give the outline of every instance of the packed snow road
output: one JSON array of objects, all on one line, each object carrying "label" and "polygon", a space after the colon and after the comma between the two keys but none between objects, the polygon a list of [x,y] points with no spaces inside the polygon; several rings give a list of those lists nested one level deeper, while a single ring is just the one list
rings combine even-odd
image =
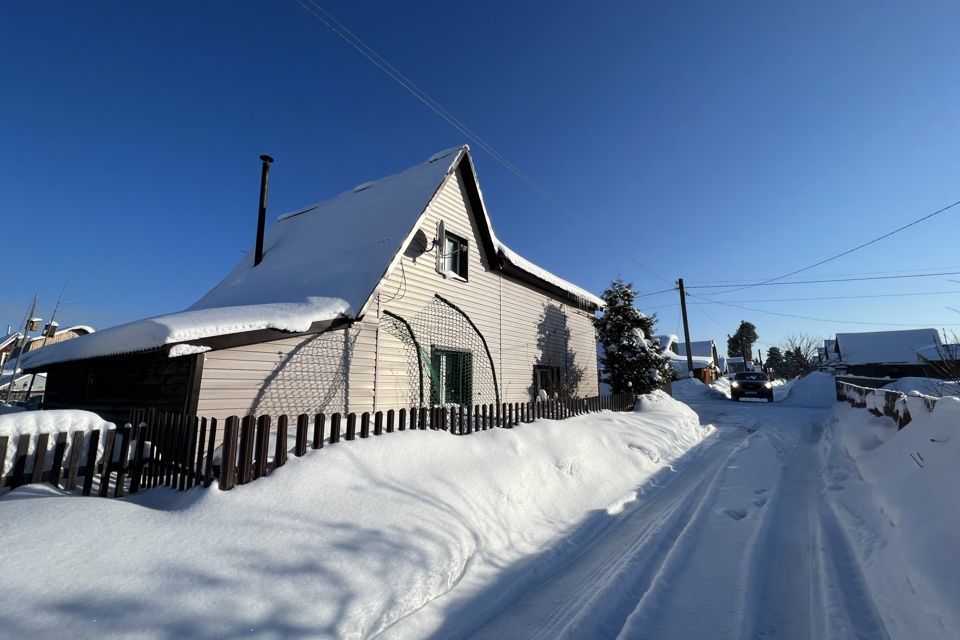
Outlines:
[{"label": "packed snow road", "polygon": [[884,638],[888,636],[860,571],[856,557],[826,499],[818,445],[832,404],[830,389],[817,389],[775,403],[733,402],[714,393],[682,398],[700,414],[702,423],[712,423],[719,430],[693,454],[699,457],[677,473],[666,473],[625,508],[603,533],[588,540],[579,551],[539,576],[540,580],[492,617],[470,613],[485,609],[467,604],[434,637],[472,636],[478,638]]}]

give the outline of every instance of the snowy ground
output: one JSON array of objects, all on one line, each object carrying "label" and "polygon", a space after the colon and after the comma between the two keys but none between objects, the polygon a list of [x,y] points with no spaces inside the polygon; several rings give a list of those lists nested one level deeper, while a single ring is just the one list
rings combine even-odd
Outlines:
[{"label": "snowy ground", "polygon": [[403,433],[337,447],[291,462],[269,479],[234,491],[148,492],[135,501],[64,497],[46,489],[21,488],[0,500],[0,540],[16,551],[0,563],[0,635],[27,639],[60,635],[165,638],[255,637],[512,638],[956,638],[960,633],[960,511],[957,506],[960,401],[948,399],[898,433],[892,421],[835,402],[833,378],[816,373],[782,386],[776,403],[733,401],[693,380],[674,384],[674,393],[700,415],[661,395],[649,397],[638,413],[596,415],[459,438],[436,432]]},{"label": "snowy ground", "polygon": [[[0,564],[0,637],[213,638],[370,637],[398,625],[408,637],[422,637],[441,627],[450,608],[475,599],[474,612],[495,612],[537,581],[537,574],[577,553],[582,543],[613,525],[641,488],[695,459],[687,453],[709,434],[690,409],[659,392],[642,400],[640,412],[597,414],[457,437],[434,431],[403,432],[338,445],[291,460],[269,478],[228,492],[196,490],[181,494],[158,488],[124,500],[72,497],[36,484],[0,496],[0,540],[8,550]],[[484,591],[491,583],[504,584],[494,595]]]}]

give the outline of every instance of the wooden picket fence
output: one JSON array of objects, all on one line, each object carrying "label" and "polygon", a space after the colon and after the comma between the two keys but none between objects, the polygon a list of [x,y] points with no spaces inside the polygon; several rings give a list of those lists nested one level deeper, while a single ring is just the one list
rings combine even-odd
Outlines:
[{"label": "wooden picket fence", "polygon": [[846,401],[855,408],[864,408],[877,416],[886,416],[892,418],[900,430],[912,420],[911,411],[925,410],[928,414],[933,411],[937,401],[935,397],[919,395],[912,396],[893,390],[864,387],[837,380],[837,400]]},{"label": "wooden picket fence", "polygon": [[101,443],[101,431],[37,434],[31,455],[31,434],[18,436],[13,465],[7,473],[4,468],[9,436],[0,436],[0,489],[45,482],[68,491],[80,490],[83,495],[96,495],[120,497],[158,486],[166,486],[182,491],[196,486],[209,487],[215,479],[223,491],[263,478],[287,462],[289,432],[295,433],[293,456],[304,456],[308,450],[348,441],[404,431],[441,430],[454,435],[468,435],[495,428],[510,428],[539,419],[563,419],[601,410],[631,411],[637,396],[625,393],[579,399],[442,407],[416,407],[364,413],[301,414],[292,418],[286,415],[231,417],[225,420],[140,409],[131,410],[130,422],[121,428],[109,429]]}]

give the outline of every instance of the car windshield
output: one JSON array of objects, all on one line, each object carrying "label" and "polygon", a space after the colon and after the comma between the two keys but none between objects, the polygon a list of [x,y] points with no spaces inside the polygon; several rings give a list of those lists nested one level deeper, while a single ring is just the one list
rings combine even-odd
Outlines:
[{"label": "car windshield", "polygon": [[736,373],[735,380],[765,381],[767,379],[765,374],[758,372],[744,372],[740,373]]}]

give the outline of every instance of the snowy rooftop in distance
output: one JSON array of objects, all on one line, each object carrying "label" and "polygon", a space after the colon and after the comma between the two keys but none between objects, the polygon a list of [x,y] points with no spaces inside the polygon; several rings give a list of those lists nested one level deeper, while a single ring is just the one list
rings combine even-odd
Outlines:
[{"label": "snowy rooftop in distance", "polygon": [[[56,362],[140,351],[197,339],[261,329],[307,331],[311,324],[341,317],[357,317],[438,190],[470,150],[465,146],[438,152],[424,162],[399,173],[354,187],[335,198],[283,215],[266,231],[262,262],[254,268],[251,250],[221,282],[185,311],[134,322],[48,346],[24,356],[24,367],[31,369]],[[495,247],[513,266],[580,299],[602,307],[602,299],[524,259],[497,240],[493,230],[489,229]]]},{"label": "snowy rooftop in distance", "polygon": [[[707,340],[709,341],[691,341],[691,351],[693,356],[699,356],[709,358],[712,362],[714,345],[713,341]],[[684,341],[678,341],[678,344],[680,355],[686,356],[686,345]]]},{"label": "snowy rooftop in distance", "polygon": [[926,347],[941,344],[937,330],[930,328],[905,330],[837,334],[836,338],[841,354],[841,363],[846,364],[903,363],[918,363],[918,351]]}]

